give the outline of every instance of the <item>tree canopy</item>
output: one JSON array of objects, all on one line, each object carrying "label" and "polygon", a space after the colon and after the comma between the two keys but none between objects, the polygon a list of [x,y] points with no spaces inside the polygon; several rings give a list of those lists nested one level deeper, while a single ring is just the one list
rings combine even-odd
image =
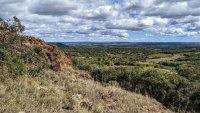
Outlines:
[{"label": "tree canopy", "polygon": [[20,19],[15,16],[14,15],[13,20],[4,20],[4,19],[0,17],[0,29],[6,31],[17,33],[21,33],[25,30],[25,26],[21,23]]}]

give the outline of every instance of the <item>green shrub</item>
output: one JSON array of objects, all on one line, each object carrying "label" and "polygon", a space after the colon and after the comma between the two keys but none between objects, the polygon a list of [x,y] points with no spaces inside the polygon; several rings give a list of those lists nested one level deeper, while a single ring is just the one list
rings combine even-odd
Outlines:
[{"label": "green shrub", "polygon": [[176,68],[176,69],[179,75],[188,79],[192,81],[200,80],[200,70],[199,72],[200,67],[192,66],[185,65],[181,65]]},{"label": "green shrub", "polygon": [[41,74],[44,70],[44,69],[48,68],[48,66],[45,62],[41,62],[35,66],[32,67],[34,68],[29,69],[29,75],[33,76],[34,77],[35,77]]},{"label": "green shrub", "polygon": [[37,54],[40,54],[43,50],[44,49],[40,46],[36,46],[35,45],[34,50]]},{"label": "green shrub", "polygon": [[36,53],[34,51],[28,50],[26,52],[22,53],[22,56],[20,56],[24,59],[25,63],[34,63],[34,60],[36,56]]},{"label": "green shrub", "polygon": [[17,57],[14,57],[11,61],[11,63],[10,61],[8,65],[9,69],[9,73],[10,71],[13,76],[22,75],[23,75],[27,73],[27,68],[23,60],[16,56]]}]

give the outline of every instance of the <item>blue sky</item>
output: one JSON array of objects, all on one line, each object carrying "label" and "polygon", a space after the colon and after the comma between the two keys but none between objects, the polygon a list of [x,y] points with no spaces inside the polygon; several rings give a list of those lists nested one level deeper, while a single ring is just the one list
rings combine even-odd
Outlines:
[{"label": "blue sky", "polygon": [[26,30],[23,34],[34,36],[49,42],[79,42],[83,41],[92,42],[92,41],[99,42],[107,42],[105,41],[114,42],[175,42],[200,42],[200,0],[33,0],[0,0],[0,17],[7,19],[11,18],[15,15],[19,17],[26,26]]}]

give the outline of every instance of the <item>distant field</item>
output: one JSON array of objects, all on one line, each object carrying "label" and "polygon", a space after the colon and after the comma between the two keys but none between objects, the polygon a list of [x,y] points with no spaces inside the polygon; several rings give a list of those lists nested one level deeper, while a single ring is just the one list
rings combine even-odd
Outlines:
[{"label": "distant field", "polygon": [[155,56],[157,55],[159,56],[157,56],[158,57],[148,59],[145,61],[150,62],[152,62],[157,63],[165,61],[171,61],[181,58],[185,57],[184,56],[180,54],[170,55],[166,55],[168,54],[161,56],[160,57],[158,54],[153,55]]}]

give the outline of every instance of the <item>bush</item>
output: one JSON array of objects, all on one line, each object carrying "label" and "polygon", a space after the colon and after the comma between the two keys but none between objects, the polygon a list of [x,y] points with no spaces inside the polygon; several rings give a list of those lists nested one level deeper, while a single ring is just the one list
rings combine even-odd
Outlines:
[{"label": "bush", "polygon": [[44,49],[40,46],[36,46],[35,45],[34,50],[37,54],[41,54],[43,50]]},{"label": "bush", "polygon": [[200,68],[199,67],[191,66],[184,65],[180,65],[180,66],[176,68],[177,71],[179,75],[188,79],[192,81],[200,80],[200,74],[199,70]]},{"label": "bush", "polygon": [[22,53],[22,56],[20,56],[24,59],[25,63],[34,63],[34,60],[36,56],[36,53],[34,51],[28,50],[26,52]]},{"label": "bush", "polygon": [[9,69],[9,72],[11,72],[12,76],[23,75],[27,73],[27,68],[23,60],[16,56],[17,57],[14,57],[11,61],[11,63],[10,61],[8,65]]},{"label": "bush", "polygon": [[42,62],[38,64],[33,68],[29,69],[29,75],[33,76],[34,77],[35,77],[41,74],[46,67],[47,69],[48,65],[46,63]]}]

